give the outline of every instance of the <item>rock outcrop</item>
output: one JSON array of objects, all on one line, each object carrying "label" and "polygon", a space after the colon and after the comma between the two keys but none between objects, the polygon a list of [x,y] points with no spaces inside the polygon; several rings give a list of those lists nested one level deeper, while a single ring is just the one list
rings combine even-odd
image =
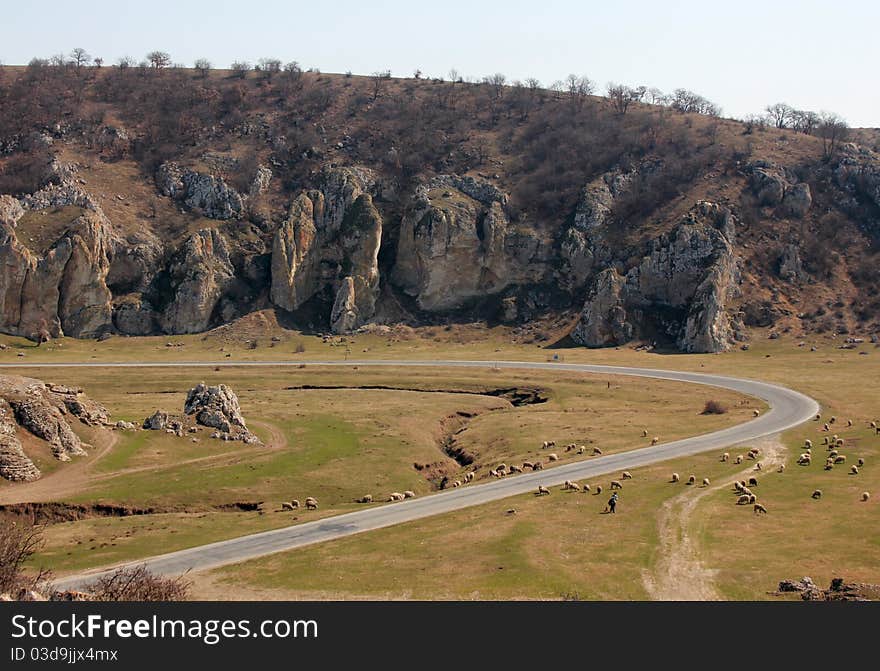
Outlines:
[{"label": "rock outcrop", "polygon": [[759,203],[766,206],[781,206],[785,214],[798,218],[805,216],[812,204],[812,195],[809,185],[799,181],[798,177],[790,170],[771,162],[765,161],[754,161],[746,166],[746,172],[749,176],[751,188]]},{"label": "rock outcrop", "polygon": [[177,163],[169,162],[161,164],[156,173],[156,183],[159,190],[163,195],[182,200],[185,205],[191,209],[197,209],[207,217],[220,220],[234,219],[243,216],[245,209],[243,197],[221,178],[213,175],[182,168]]},{"label": "rock outcrop", "polygon": [[200,383],[188,392],[184,406],[184,414],[195,417],[196,422],[204,426],[215,428],[224,433],[232,433],[240,436],[247,442],[256,442],[256,438],[248,429],[241,411],[238,399],[232,389],[225,385],[210,386]]},{"label": "rock outcrop", "polygon": [[215,310],[221,297],[235,277],[235,273],[225,238],[213,227],[196,232],[186,241],[169,268],[172,298],[161,317],[162,328],[168,333],[193,333],[206,330],[211,324]]},{"label": "rock outcrop", "polygon": [[635,335],[669,339],[686,352],[717,352],[731,348],[740,329],[737,315],[731,310],[731,301],[739,294],[739,263],[732,246],[734,225],[731,213],[721,206],[704,201],[697,204],[681,223],[672,230],[649,243],[647,253],[622,279],[614,268],[605,270],[597,276],[571,337],[575,342],[593,347],[622,344]]},{"label": "rock outcrop", "polygon": [[30,336],[44,327],[54,336],[65,334],[76,337],[94,337],[112,326],[110,301],[112,296],[106,284],[113,233],[109,222],[100,210],[89,210],[76,219],[45,255],[39,256],[19,242],[16,232],[16,219],[23,211],[8,202],[8,197],[0,197],[4,203],[0,207],[0,265],[4,270],[0,275],[0,320],[3,330],[12,334]]},{"label": "rock outcrop", "polygon": [[[458,309],[479,298],[498,293],[512,285],[539,281],[547,269],[545,243],[532,228],[525,226],[515,227],[511,225],[502,206],[507,197],[490,185],[480,186],[477,181],[447,178],[440,183],[449,183],[447,187],[419,188],[413,203],[402,219],[392,280],[406,293],[415,297],[420,308],[429,311],[446,311]],[[479,200],[452,185],[456,183],[484,200]]]},{"label": "rock outcrop", "polygon": [[0,477],[13,481],[30,481],[38,479],[42,474],[33,462],[25,453],[17,434],[17,424],[15,420],[14,411],[4,398],[0,398]]}]

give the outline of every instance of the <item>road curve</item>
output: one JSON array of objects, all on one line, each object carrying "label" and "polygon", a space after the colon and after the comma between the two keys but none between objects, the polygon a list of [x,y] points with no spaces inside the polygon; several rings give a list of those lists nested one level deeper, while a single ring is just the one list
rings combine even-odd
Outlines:
[{"label": "road curve", "polygon": [[[506,361],[437,361],[350,360],[346,361],[202,362],[156,363],[97,363],[1,364],[0,368],[119,367],[298,366],[302,365],[341,366],[448,367],[550,370],[643,377],[720,387],[763,399],[771,410],[743,424],[699,436],[565,464],[544,470],[509,477],[483,484],[471,485],[401,502],[371,507],[310,522],[213,543],[132,562],[130,566],[144,565],[156,574],[175,575],[190,570],[202,570],[240,562],[262,556],[419,519],[534,491],[539,484],[550,486],[562,484],[566,480],[583,480],[676,458],[733,446],[785,431],[810,419],[819,411],[819,404],[809,397],[784,387],[762,382],[709,374],[601,365]],[[79,589],[109,570],[105,569],[59,579],[54,585],[59,589]]]}]

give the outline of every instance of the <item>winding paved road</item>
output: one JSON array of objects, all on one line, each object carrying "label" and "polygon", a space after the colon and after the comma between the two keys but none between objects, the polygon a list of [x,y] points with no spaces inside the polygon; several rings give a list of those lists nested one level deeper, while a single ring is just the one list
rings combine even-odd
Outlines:
[{"label": "winding paved road", "polygon": [[[622,471],[675,458],[733,446],[785,431],[812,418],[819,410],[819,404],[809,397],[781,386],[755,381],[708,374],[613,366],[559,363],[500,361],[350,361],[240,362],[119,363],[18,364],[0,365],[0,368],[103,367],[144,367],[285,366],[316,365],[326,366],[463,367],[550,370],[643,377],[721,387],[762,399],[771,407],[766,413],[743,424],[700,436],[569,463],[544,470],[508,477],[483,484],[471,485],[401,502],[375,506],[310,522],[213,543],[136,561],[128,565],[145,565],[153,572],[172,576],[190,570],[202,570],[240,562],[262,556],[419,519],[534,491],[538,485],[553,486],[568,480],[580,480]],[[55,581],[58,589],[80,588],[107,570],[81,574]]]}]

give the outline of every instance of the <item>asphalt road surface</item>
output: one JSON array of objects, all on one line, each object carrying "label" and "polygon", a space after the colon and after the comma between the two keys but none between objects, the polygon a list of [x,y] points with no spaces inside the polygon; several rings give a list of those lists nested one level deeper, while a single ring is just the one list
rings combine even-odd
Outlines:
[{"label": "asphalt road surface", "polygon": [[[613,366],[562,363],[499,361],[349,361],[242,362],[114,363],[20,364],[0,365],[0,368],[103,367],[135,368],[140,367],[288,366],[313,365],[350,367],[357,366],[534,369],[645,377],[725,388],[764,400],[771,408],[764,414],[743,424],[700,436],[598,457],[592,457],[539,471],[510,476],[482,484],[474,484],[400,502],[368,506],[363,509],[310,522],[213,543],[132,562],[128,566],[146,565],[151,572],[175,576],[189,570],[203,570],[240,562],[254,558],[478,505],[537,490],[538,485],[553,486],[568,480],[580,480],[611,474],[684,456],[731,447],[782,432],[811,419],[819,410],[818,403],[805,395],[777,385],[717,375]],[[59,579],[54,585],[59,589],[80,589],[108,570],[100,570]]]}]

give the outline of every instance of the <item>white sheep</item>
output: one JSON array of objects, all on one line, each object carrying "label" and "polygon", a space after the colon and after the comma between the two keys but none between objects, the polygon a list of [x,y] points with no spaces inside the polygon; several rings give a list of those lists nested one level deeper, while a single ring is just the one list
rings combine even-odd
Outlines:
[{"label": "white sheep", "polygon": [[756,497],[755,495],[750,493],[748,496],[749,496],[749,503],[753,504],[756,503]]},{"label": "white sheep", "polygon": [[370,503],[374,500],[373,499],[372,495],[368,494],[366,494],[361,498],[356,501],[359,503]]},{"label": "white sheep", "polygon": [[815,489],[811,495],[812,498],[816,500],[820,499],[822,496],[822,491],[819,489]]},{"label": "white sheep", "polygon": [[651,445],[656,445],[659,441],[659,437],[655,436],[652,438]]},{"label": "white sheep", "polygon": [[579,484],[573,481],[570,485],[569,489],[573,491],[581,491],[581,488]]},{"label": "white sheep", "polygon": [[619,481],[615,480],[611,480],[610,487],[612,490],[617,489],[622,489],[622,485]]},{"label": "white sheep", "polygon": [[584,493],[590,492],[591,488],[589,484],[585,484],[584,483],[583,488]]},{"label": "white sheep", "polygon": [[528,461],[524,461],[522,465],[522,469],[527,469],[526,468],[534,470],[534,465],[532,462]]},{"label": "white sheep", "polygon": [[834,464],[836,464],[845,463],[847,459],[846,455],[840,455],[834,458]]},{"label": "white sheep", "polygon": [[742,463],[743,461],[743,456],[741,455],[737,455],[737,456],[735,459],[734,463],[738,465]]},{"label": "white sheep", "polygon": [[690,475],[687,482],[688,485],[691,485],[695,484],[696,479],[695,475]]},{"label": "white sheep", "polygon": [[287,510],[294,510],[295,508],[292,502],[282,502],[281,507],[282,511]]},{"label": "white sheep", "polygon": [[703,478],[702,482],[702,486],[704,487],[708,487],[710,485],[710,481],[709,478]]},{"label": "white sheep", "polygon": [[475,476],[475,472],[474,471],[470,471],[465,474],[465,480],[466,482],[470,482],[474,480]]},{"label": "white sheep", "polygon": [[548,495],[550,494],[550,490],[546,487],[542,485],[539,485],[538,488],[537,495],[539,496],[544,495]]},{"label": "white sheep", "polygon": [[857,461],[857,464],[860,468],[864,466],[865,462],[863,458],[859,458]]},{"label": "white sheep", "polygon": [[738,505],[744,505],[749,503],[749,496],[744,494],[738,497],[736,503]]},{"label": "white sheep", "polygon": [[582,445],[578,447],[577,453],[578,455],[582,455],[585,454],[586,450],[586,446]]},{"label": "white sheep", "polygon": [[539,461],[536,461],[533,466],[532,470],[534,471],[539,470],[543,470],[544,466],[543,467],[543,462]]},{"label": "white sheep", "polygon": [[805,442],[805,448],[812,448],[813,446],[813,444],[811,440],[810,439],[806,439]]},{"label": "white sheep", "polygon": [[677,472],[673,472],[671,478],[671,483],[675,483],[679,482],[680,478],[679,474]]},{"label": "white sheep", "polygon": [[760,410],[756,409],[753,410],[753,415],[754,417],[758,417],[760,414]]},{"label": "white sheep", "polygon": [[410,490],[406,490],[403,492],[404,498],[413,498],[415,497],[415,493]]},{"label": "white sheep", "polygon": [[751,488],[751,486],[757,486],[758,484],[757,478],[753,477],[749,477],[748,484]]},{"label": "white sheep", "polygon": [[754,506],[754,511],[756,514],[760,513],[764,513],[766,514],[768,512],[766,508],[761,504],[759,503],[755,503]]},{"label": "white sheep", "polygon": [[462,482],[460,480],[456,480],[452,483],[452,487],[456,488],[462,486]]},{"label": "white sheep", "polygon": [[389,501],[401,501],[404,499],[404,495],[402,493],[396,492],[392,492],[389,497]]},{"label": "white sheep", "polygon": [[851,419],[848,419],[847,422],[847,427],[852,427],[853,425],[853,423]]},{"label": "white sheep", "polygon": [[866,491],[861,494],[861,501],[866,502],[870,499],[870,493]]},{"label": "white sheep", "polygon": [[559,459],[556,453],[550,453],[548,456],[548,460],[551,461],[558,461]]},{"label": "white sheep", "polygon": [[628,479],[633,479],[633,477],[630,472],[626,471],[623,471],[622,474],[621,479],[625,480]]},{"label": "white sheep", "polygon": [[593,455],[602,455],[603,453],[601,449],[597,447],[593,447],[592,451]]},{"label": "white sheep", "polygon": [[723,462],[728,462],[730,458],[730,453],[726,452],[722,454],[720,461]]},{"label": "white sheep", "polygon": [[648,435],[648,431],[647,429],[643,429],[642,437],[647,437]]},{"label": "white sheep", "polygon": [[510,473],[522,473],[523,469],[520,467],[515,465],[511,465],[509,468]]},{"label": "white sheep", "polygon": [[755,466],[754,470],[759,471],[763,470],[762,469],[762,465],[761,462],[757,462]]},{"label": "white sheep", "polygon": [[318,500],[313,497],[307,497],[305,500],[305,505],[307,509],[318,509]]},{"label": "white sheep", "polygon": [[829,421],[832,425],[833,424],[835,423],[837,419],[836,416],[832,416]]},{"label": "white sheep", "polygon": [[850,474],[853,475],[858,475],[859,473],[859,467],[855,465],[852,465],[850,470]]},{"label": "white sheep", "polygon": [[597,485],[596,488],[595,495],[599,495],[602,493],[603,489],[601,485]]},{"label": "white sheep", "polygon": [[780,465],[777,470],[777,473],[783,473],[785,470],[785,464],[780,464]]}]

